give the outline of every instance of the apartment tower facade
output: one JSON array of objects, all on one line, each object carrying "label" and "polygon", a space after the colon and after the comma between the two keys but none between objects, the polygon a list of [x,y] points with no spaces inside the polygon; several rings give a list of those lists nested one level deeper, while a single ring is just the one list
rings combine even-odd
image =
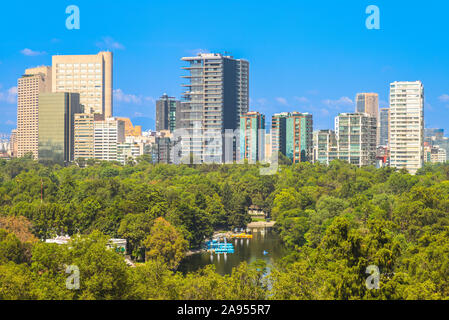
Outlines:
[{"label": "apartment tower facade", "polygon": [[156,131],[168,130],[173,133],[176,128],[176,114],[180,107],[181,102],[173,97],[169,97],[166,93],[160,99],[156,101]]},{"label": "apartment tower facade", "polygon": [[242,160],[246,159],[250,163],[255,163],[264,160],[265,156],[265,115],[261,114],[258,112],[249,112],[242,115],[240,119],[240,159]]},{"label": "apartment tower facade", "polygon": [[22,157],[28,153],[32,153],[35,160],[38,159],[38,150],[39,116],[39,94],[52,92],[52,68],[48,66],[39,67],[27,69],[22,77],[18,79],[17,100],[17,157]]},{"label": "apartment tower facade", "polygon": [[335,133],[337,138],[338,148],[338,158],[360,167],[369,165],[376,166],[377,124],[377,119],[369,114],[363,113],[342,113],[335,118]]},{"label": "apartment tower facade", "polygon": [[84,113],[98,113],[103,115],[107,118],[112,117],[113,113],[113,56],[112,52],[101,52],[95,55],[57,55],[52,57],[52,65],[53,69],[52,80],[52,92],[75,92],[80,93],[80,102],[84,107]]},{"label": "apartment tower facade", "polygon": [[424,159],[424,89],[423,84],[419,81],[413,82],[394,82],[390,84],[390,165],[399,169],[407,169],[411,174],[415,174],[423,165]]},{"label": "apartment tower facade", "polygon": [[201,53],[194,57],[184,57],[181,59],[189,65],[183,68],[189,75],[183,76],[189,83],[182,85],[187,89],[183,94],[179,115],[177,114],[179,129],[183,130],[181,148],[182,158],[191,156],[196,162],[214,163],[220,163],[233,156],[228,153],[235,153],[236,143],[236,137],[224,138],[225,131],[238,129],[240,122],[240,116],[249,110],[249,65],[248,61],[216,53]]}]

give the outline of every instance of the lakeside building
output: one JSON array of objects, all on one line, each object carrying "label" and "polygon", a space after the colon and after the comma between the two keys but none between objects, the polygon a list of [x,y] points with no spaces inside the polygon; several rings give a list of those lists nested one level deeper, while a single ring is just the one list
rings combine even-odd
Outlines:
[{"label": "lakeside building", "polygon": [[265,159],[265,115],[261,114],[258,112],[249,112],[242,115],[240,119],[240,160],[248,160],[249,163],[255,163],[261,161]]},{"label": "lakeside building", "polygon": [[230,141],[224,138],[226,131],[230,130],[234,132],[239,127],[241,115],[249,111],[249,62],[242,59],[235,59],[231,56],[224,55],[217,53],[201,53],[193,57],[183,57],[181,60],[189,64],[182,69],[188,71],[188,75],[181,77],[188,80],[188,84],[182,84],[185,89],[180,108],[176,115],[177,119],[176,124],[182,131],[181,138],[181,159],[192,160],[197,163],[220,163],[228,161],[227,156],[235,159],[236,149],[236,139],[235,135]]}]

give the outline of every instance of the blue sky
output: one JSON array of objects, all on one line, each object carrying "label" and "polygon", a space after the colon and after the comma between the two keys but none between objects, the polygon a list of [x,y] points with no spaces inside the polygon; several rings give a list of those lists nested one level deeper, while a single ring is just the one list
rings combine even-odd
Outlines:
[{"label": "blue sky", "polygon": [[[310,112],[314,115],[315,129],[333,128],[334,118],[339,112],[354,111],[354,98],[357,92],[379,92],[382,107],[388,106],[389,82],[421,80],[424,84],[426,104],[425,111],[426,127],[442,127],[449,133],[449,48],[447,18],[449,14],[449,3],[445,1],[370,0],[312,1],[308,0],[282,1],[247,0],[209,1],[202,0],[188,1],[161,0],[157,1],[132,0],[124,1],[111,0],[33,1],[18,2],[9,1],[0,3],[0,108],[3,115],[0,119],[0,132],[8,132],[16,126],[16,104],[15,89],[17,80],[26,68],[51,63],[51,54],[92,54],[108,49],[114,52],[114,116],[129,116],[135,124],[143,125],[145,129],[154,129],[155,108],[154,101],[165,92],[179,98],[182,91],[182,57],[202,52],[229,52],[237,58],[244,58],[250,60],[250,87],[251,109],[265,113],[268,120],[274,112],[288,111]],[[65,7],[73,4],[81,9],[81,30],[67,30]],[[366,15],[365,10],[368,5],[377,5],[380,10],[381,30],[368,30],[365,26]]]}]

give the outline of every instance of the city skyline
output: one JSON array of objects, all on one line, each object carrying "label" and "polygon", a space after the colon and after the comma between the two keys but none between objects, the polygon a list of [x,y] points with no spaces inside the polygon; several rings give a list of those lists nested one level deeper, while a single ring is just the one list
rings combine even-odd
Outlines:
[{"label": "city skyline", "polygon": [[[266,114],[268,122],[273,113],[297,111],[313,113],[315,130],[332,128],[334,119],[340,112],[354,112],[356,94],[360,92],[374,92],[379,94],[379,108],[388,107],[389,83],[396,81],[422,81],[426,87],[426,127],[449,129],[446,119],[449,114],[449,78],[445,72],[449,67],[445,45],[432,40],[438,35],[440,8],[432,21],[415,26],[407,21],[419,17],[421,11],[436,10],[432,6],[424,8],[376,1],[381,13],[381,30],[368,30],[365,26],[365,3],[343,6],[329,4],[322,8],[315,4],[299,4],[287,1],[275,8],[263,2],[252,17],[244,15],[251,11],[251,2],[240,5],[242,13],[228,13],[238,22],[236,26],[227,26],[223,17],[218,17],[212,30],[218,34],[212,40],[207,29],[193,34],[179,28],[189,15],[174,12],[176,19],[161,23],[161,18],[154,15],[155,9],[162,12],[170,10],[170,4],[151,4],[133,3],[136,8],[133,12],[136,22],[111,7],[106,8],[105,17],[97,17],[95,9],[105,4],[103,0],[93,4],[79,0],[82,21],[80,30],[66,30],[65,25],[65,4],[53,6],[44,2],[40,7],[32,3],[28,5],[29,10],[23,12],[23,22],[13,36],[6,34],[0,46],[0,103],[4,116],[0,124],[0,132],[8,133],[16,127],[16,95],[17,79],[25,69],[43,65],[51,65],[51,55],[94,54],[104,50],[112,50],[114,56],[114,116],[130,117],[134,125],[142,125],[144,130],[155,129],[155,102],[164,92],[180,100],[182,89],[181,57],[194,55],[199,52],[222,52],[250,61],[250,110]],[[43,10],[51,19],[40,26],[32,26],[25,21],[32,11],[39,12]],[[4,12],[12,12],[0,24],[4,28],[20,11],[12,3],[6,5]],[[245,29],[244,24],[273,15],[273,19],[253,30]],[[154,19],[144,26],[137,20],[149,15]],[[225,36],[239,28],[244,30],[243,35]],[[184,3],[176,2],[187,13],[193,10]],[[119,27],[106,25],[109,20],[118,21]],[[420,35],[419,45],[409,41]],[[203,16],[209,9],[196,8]],[[429,39],[423,36],[436,31]],[[312,19],[322,15],[319,23]],[[285,10],[288,5],[292,10]]]}]

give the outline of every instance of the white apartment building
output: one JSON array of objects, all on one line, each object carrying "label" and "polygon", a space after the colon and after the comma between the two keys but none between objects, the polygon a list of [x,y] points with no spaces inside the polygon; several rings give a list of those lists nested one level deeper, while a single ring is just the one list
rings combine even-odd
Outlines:
[{"label": "white apartment building", "polygon": [[377,119],[369,114],[365,113],[340,113],[335,119],[335,131],[338,147],[338,159],[344,160],[352,164],[360,167],[365,166],[376,165],[377,126]]},{"label": "white apartment building", "polygon": [[52,81],[52,92],[75,92],[80,93],[80,102],[84,107],[84,113],[96,113],[103,114],[105,118],[112,117],[113,109],[113,56],[112,52],[101,52],[95,55],[57,55],[52,57],[53,74]]},{"label": "white apartment building", "polygon": [[118,145],[125,142],[125,126],[123,121],[115,118],[108,118],[103,121],[94,121],[94,155],[95,159],[99,160],[110,161],[118,161]]},{"label": "white apartment building", "polygon": [[423,84],[419,81],[413,82],[394,82],[390,84],[390,135],[389,139],[390,143],[390,165],[399,169],[407,169],[411,174],[415,174],[423,165],[424,159],[424,91]]}]

